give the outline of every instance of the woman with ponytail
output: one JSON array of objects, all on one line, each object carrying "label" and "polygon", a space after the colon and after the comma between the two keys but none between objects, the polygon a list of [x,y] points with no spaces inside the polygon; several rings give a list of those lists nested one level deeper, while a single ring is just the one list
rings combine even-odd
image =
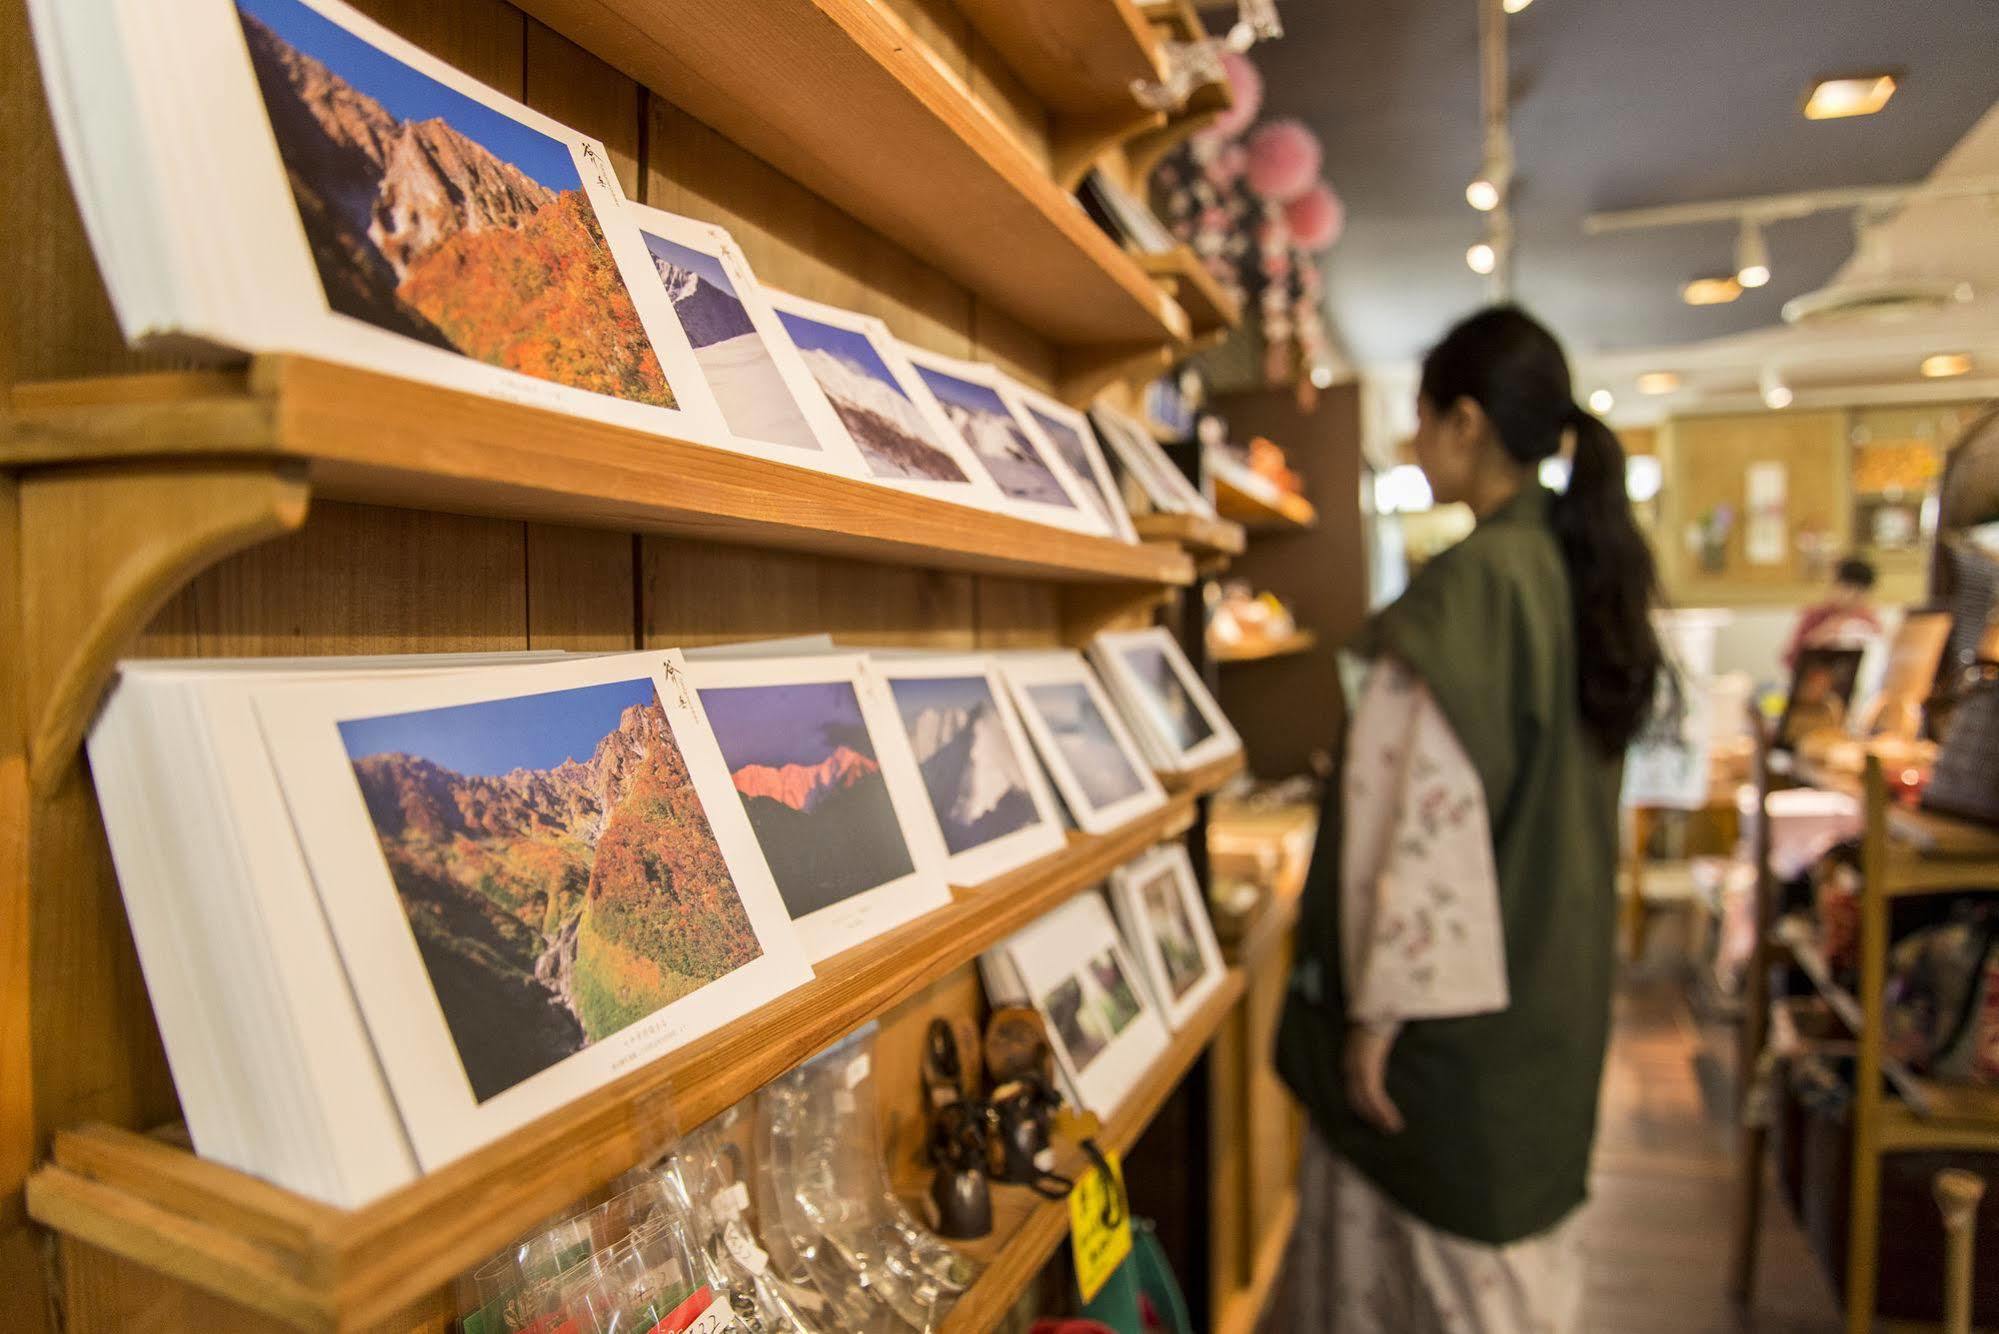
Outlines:
[{"label": "woman with ponytail", "polygon": [[[1424,568],[1399,600],[1372,620],[1355,647],[1373,664],[1349,725],[1342,776],[1328,790],[1278,1046],[1278,1068],[1311,1114],[1297,1226],[1275,1330],[1376,1334],[1566,1334],[1579,1328],[1583,1273],[1572,1220],[1584,1198],[1611,1007],[1619,789],[1623,752],[1654,709],[1664,663],[1652,622],[1655,568],[1626,501],[1624,455],[1610,428],[1575,403],[1568,366],[1555,337],[1522,310],[1497,306],[1459,323],[1423,362],[1414,452],[1439,503],[1464,502],[1478,519],[1472,534]],[[1559,495],[1539,484],[1539,464],[1567,450],[1570,478]]]}]

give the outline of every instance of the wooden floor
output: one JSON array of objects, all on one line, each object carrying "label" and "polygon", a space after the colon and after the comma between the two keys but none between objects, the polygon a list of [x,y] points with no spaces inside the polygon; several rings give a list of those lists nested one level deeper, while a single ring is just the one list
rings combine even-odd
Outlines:
[{"label": "wooden floor", "polygon": [[[1832,1334],[1840,1328],[1832,1291],[1773,1184],[1767,1193],[1757,1302],[1747,1311],[1738,1310],[1725,1294],[1735,1190],[1734,1136],[1726,1121],[1729,1091],[1698,1074],[1701,1038],[1677,984],[1656,976],[1627,979],[1617,1000],[1617,1019],[1605,1082],[1592,1192],[1584,1232],[1589,1267],[1584,1330],[1594,1334]],[[1732,1069],[1732,1052],[1723,1049],[1721,1066]]]}]

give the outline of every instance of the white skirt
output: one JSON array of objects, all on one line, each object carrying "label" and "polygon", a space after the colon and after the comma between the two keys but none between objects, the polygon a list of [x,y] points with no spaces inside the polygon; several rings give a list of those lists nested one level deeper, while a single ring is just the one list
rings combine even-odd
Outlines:
[{"label": "white skirt", "polygon": [[1581,1329],[1584,1265],[1576,1212],[1542,1234],[1504,1247],[1481,1244],[1435,1229],[1405,1212],[1313,1134],[1307,1134],[1301,1164],[1298,1220],[1275,1301],[1262,1323],[1264,1334],[1576,1334]]}]

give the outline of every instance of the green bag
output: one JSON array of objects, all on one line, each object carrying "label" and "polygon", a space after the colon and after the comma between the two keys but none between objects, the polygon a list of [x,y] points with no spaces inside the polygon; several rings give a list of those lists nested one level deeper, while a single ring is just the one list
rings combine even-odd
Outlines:
[{"label": "green bag", "polygon": [[1194,1334],[1194,1328],[1182,1293],[1150,1220],[1132,1219],[1132,1250],[1093,1300],[1083,1307],[1081,1314],[1106,1325],[1122,1334],[1147,1334],[1141,1315],[1141,1296],[1148,1298],[1168,1334]]}]

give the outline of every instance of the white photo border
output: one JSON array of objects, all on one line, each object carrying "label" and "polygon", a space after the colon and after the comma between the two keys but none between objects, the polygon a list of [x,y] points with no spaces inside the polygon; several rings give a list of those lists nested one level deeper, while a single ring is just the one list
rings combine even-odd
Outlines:
[{"label": "white photo border", "polygon": [[[1172,1030],[1179,1031],[1223,984],[1227,968],[1214,933],[1207,905],[1184,844],[1160,844],[1112,873],[1110,887],[1113,908],[1158,1007]],[[1201,977],[1183,997],[1175,998],[1164,955],[1141,894],[1147,883],[1163,875],[1171,879],[1171,892],[1178,897],[1190,920],[1201,961]]]},{"label": "white photo border", "polygon": [[[1153,740],[1159,757],[1171,760],[1165,767],[1174,772],[1184,772],[1241,752],[1243,742],[1170,631],[1155,625],[1142,630],[1101,632],[1092,642],[1088,653],[1115,698],[1125,707],[1130,723]],[[1162,703],[1124,655],[1129,648],[1157,648],[1210,729],[1212,735],[1190,748],[1182,749],[1157,715]]]},{"label": "white photo border", "polygon": [[[1129,731],[1120,712],[1080,652],[1062,651],[999,656],[998,661],[1024,723],[1075,822],[1086,834],[1106,834],[1165,805],[1167,797],[1142,749]],[[1028,692],[1030,687],[1053,684],[1077,685],[1085,689],[1124,758],[1140,781],[1139,791],[1105,808],[1091,802],[1078,776],[1072,770]]]}]

